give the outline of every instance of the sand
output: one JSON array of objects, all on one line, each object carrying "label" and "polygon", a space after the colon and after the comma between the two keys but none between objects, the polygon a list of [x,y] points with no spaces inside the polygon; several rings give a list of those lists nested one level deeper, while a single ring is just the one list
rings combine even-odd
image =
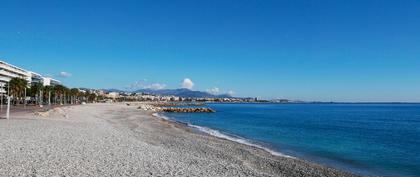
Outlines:
[{"label": "sand", "polygon": [[0,176],[213,176],[354,176],[351,174],[298,159],[275,156],[261,149],[218,138],[201,133],[194,132],[182,125],[166,121],[152,116],[153,112],[137,110],[137,106],[128,106],[124,104],[90,104],[76,106],[57,108],[46,113],[15,113],[10,120],[0,119]]}]

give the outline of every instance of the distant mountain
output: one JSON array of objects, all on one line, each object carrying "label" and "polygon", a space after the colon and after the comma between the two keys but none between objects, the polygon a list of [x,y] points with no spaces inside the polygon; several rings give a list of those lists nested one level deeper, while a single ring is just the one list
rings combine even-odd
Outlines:
[{"label": "distant mountain", "polygon": [[153,89],[141,89],[134,91],[127,91],[116,89],[100,89],[103,91],[108,93],[111,92],[119,92],[119,93],[123,92],[138,93],[142,93],[159,95],[163,95],[170,96],[168,95],[182,97],[201,98],[232,98],[232,96],[228,94],[215,95],[207,92],[199,91],[195,91],[187,89],[181,88],[183,89],[161,89],[157,90]]},{"label": "distant mountain", "polygon": [[108,93],[111,92],[119,92],[117,93],[125,92],[125,91],[117,89],[100,89],[103,91]]},{"label": "distant mountain", "polygon": [[134,92],[137,93],[143,93],[161,95],[170,95],[182,97],[186,97],[203,98],[229,98],[233,96],[231,96],[226,94],[222,95],[214,95],[207,92],[197,91],[195,91],[187,89],[163,89],[159,90],[147,89],[141,89]]}]

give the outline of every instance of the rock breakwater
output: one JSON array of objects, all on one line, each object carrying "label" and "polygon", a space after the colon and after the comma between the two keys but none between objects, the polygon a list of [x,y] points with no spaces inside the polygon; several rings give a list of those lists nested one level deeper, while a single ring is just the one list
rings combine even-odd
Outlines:
[{"label": "rock breakwater", "polygon": [[216,111],[210,108],[204,107],[172,107],[160,106],[164,104],[141,104],[138,108],[138,109],[146,111],[162,112],[166,112],[191,113],[212,113],[216,112]]},{"label": "rock breakwater", "polygon": [[188,113],[213,113],[216,111],[210,108],[180,108],[170,107],[168,108],[163,108],[162,111],[165,112],[171,112]]}]

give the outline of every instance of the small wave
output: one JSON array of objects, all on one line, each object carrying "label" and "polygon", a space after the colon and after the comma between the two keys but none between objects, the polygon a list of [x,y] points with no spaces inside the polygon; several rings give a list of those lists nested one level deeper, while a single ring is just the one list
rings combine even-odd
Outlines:
[{"label": "small wave", "polygon": [[[296,157],[289,156],[284,154],[270,149],[265,147],[249,141],[244,138],[234,136],[225,134],[217,130],[212,129],[205,127],[189,124],[187,123],[186,125],[190,127],[194,128],[209,135],[228,140],[233,141],[238,143],[243,144],[257,148],[262,149],[268,152],[273,155],[278,156],[289,158],[294,158]],[[156,113],[154,113],[153,116],[164,119],[165,120],[172,121],[176,121],[164,115]]]},{"label": "small wave", "polygon": [[155,117],[161,118],[165,120],[172,120],[170,118],[165,116],[158,113],[153,113],[152,115]]}]

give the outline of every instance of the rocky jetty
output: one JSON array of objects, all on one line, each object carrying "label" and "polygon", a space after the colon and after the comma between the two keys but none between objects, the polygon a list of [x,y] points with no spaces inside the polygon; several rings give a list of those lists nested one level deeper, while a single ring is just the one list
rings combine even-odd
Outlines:
[{"label": "rocky jetty", "polygon": [[[184,103],[180,104],[169,103],[149,103],[145,104],[140,104],[138,108],[138,109],[146,111],[162,112],[166,112],[191,113],[212,113],[216,112],[216,111],[210,108],[202,107],[167,107],[170,106],[184,106],[185,103]],[[192,103],[187,103],[185,104],[190,104]]]},{"label": "rocky jetty", "polygon": [[165,112],[171,112],[188,113],[213,113],[216,111],[210,108],[181,108],[173,107],[169,107],[167,108],[162,108],[162,111]]},{"label": "rocky jetty", "polygon": [[166,107],[183,106],[202,106],[206,105],[204,103],[194,102],[157,102],[153,103],[149,103],[150,105],[158,107]]},{"label": "rocky jetty", "polygon": [[145,111],[149,111],[160,112],[162,111],[162,107],[159,107],[151,105],[145,104],[143,104],[139,106],[138,109]]}]

